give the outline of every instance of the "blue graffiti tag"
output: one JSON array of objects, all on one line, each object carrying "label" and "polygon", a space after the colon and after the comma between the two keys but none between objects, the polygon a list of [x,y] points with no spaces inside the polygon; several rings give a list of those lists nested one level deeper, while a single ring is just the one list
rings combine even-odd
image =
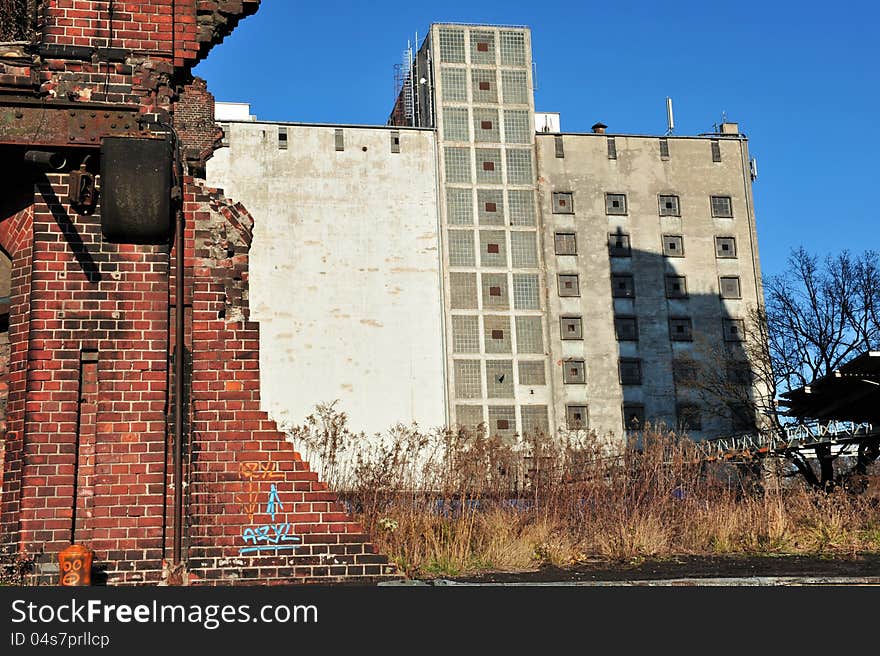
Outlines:
[{"label": "blue graffiti tag", "polygon": [[279,511],[276,508],[276,504],[278,509],[283,510],[284,508],[280,500],[277,489],[275,484],[272,484],[270,489],[269,496],[266,508],[266,514],[270,515],[272,521],[274,522],[276,513]]},{"label": "blue graffiti tag", "polygon": [[281,523],[245,528],[242,533],[242,537],[245,543],[253,546],[241,548],[239,553],[243,554],[264,551],[286,549],[295,549],[297,545],[289,544],[281,544],[287,542],[300,542],[300,537],[291,534],[292,527],[290,523]]}]

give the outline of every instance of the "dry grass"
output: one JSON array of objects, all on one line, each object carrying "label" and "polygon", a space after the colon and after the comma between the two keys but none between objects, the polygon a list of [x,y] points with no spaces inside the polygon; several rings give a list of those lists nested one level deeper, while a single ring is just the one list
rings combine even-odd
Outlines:
[{"label": "dry grass", "polygon": [[799,483],[762,488],[760,475],[728,465],[701,461],[691,441],[664,430],[648,430],[638,444],[615,449],[590,434],[571,433],[554,440],[539,435],[516,446],[473,432],[436,431],[423,434],[416,426],[397,426],[382,437],[350,432],[344,414],[324,405],[303,426],[287,428],[291,438],[353,510],[382,550],[410,576],[455,575],[491,570],[528,570],[543,564],[562,566],[597,559],[628,561],[684,555],[736,554],[765,555],[799,554],[843,556],[880,551],[880,494],[876,475],[863,494],[816,492]]}]

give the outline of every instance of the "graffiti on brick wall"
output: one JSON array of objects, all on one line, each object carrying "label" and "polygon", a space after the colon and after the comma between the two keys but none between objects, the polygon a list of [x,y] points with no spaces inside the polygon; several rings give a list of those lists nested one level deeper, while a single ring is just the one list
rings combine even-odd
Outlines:
[{"label": "graffiti on brick wall", "polygon": [[[239,554],[243,555],[271,551],[294,550],[298,545],[300,538],[292,533],[292,525],[288,522],[276,522],[276,516],[284,512],[284,505],[276,485],[273,481],[283,478],[283,474],[278,467],[278,463],[270,460],[263,462],[242,462],[239,471],[243,481],[243,493],[236,498],[241,514],[247,515],[250,526],[243,528],[241,536],[245,546],[239,548]],[[259,524],[254,518],[262,515],[268,516],[270,522]],[[261,493],[260,486],[270,481],[269,492]]]}]

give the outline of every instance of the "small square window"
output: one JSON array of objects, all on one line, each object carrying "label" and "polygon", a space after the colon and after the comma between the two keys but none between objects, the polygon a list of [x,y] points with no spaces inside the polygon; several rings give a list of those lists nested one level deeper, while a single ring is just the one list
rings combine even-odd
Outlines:
[{"label": "small square window", "polygon": [[507,309],[509,305],[507,275],[505,274],[483,273],[481,276],[481,285],[483,297],[483,307],[495,309]]},{"label": "small square window", "polygon": [[477,45],[477,50],[480,52],[488,52],[489,50],[489,44],[486,42],[478,42]]},{"label": "small square window", "polygon": [[609,253],[611,257],[631,257],[630,235],[618,232],[609,234]]},{"label": "small square window", "polygon": [[695,385],[697,381],[697,365],[693,360],[681,358],[673,361],[673,379],[676,384],[685,387],[690,387]]},{"label": "small square window", "polygon": [[526,386],[546,385],[545,366],[544,361],[526,361],[520,360],[518,364],[519,378],[519,384]]},{"label": "small square window", "polygon": [[568,405],[566,408],[566,419],[568,429],[575,430],[584,429],[588,428],[588,407],[585,405]]},{"label": "small square window", "polygon": [[640,385],[642,381],[641,361],[639,359],[625,358],[619,359],[619,380],[621,385]]},{"label": "small square window", "polygon": [[480,81],[478,85],[479,90],[484,91],[489,91],[491,88],[491,83],[488,81]]},{"label": "small square window", "polygon": [[659,195],[659,212],[660,216],[680,216],[680,208],[679,197],[675,195]]},{"label": "small square window", "polygon": [[612,296],[618,298],[635,298],[635,293],[633,276],[629,274],[614,274],[611,276],[612,286]]},{"label": "small square window", "polygon": [[727,381],[735,385],[751,385],[754,381],[754,374],[748,362],[732,362],[728,363],[726,372],[727,376]]},{"label": "small square window", "polygon": [[725,299],[737,299],[741,298],[740,278],[737,276],[723,276],[719,278],[719,284],[721,297]]},{"label": "small square window", "polygon": [[495,243],[490,243],[488,244],[487,245],[487,253],[498,254],[500,251],[499,245]]},{"label": "small square window", "polygon": [[577,274],[558,274],[558,280],[559,296],[564,297],[576,297],[580,295],[579,290],[579,278]]},{"label": "small square window", "polygon": [[745,332],[744,321],[741,319],[724,319],[723,327],[724,337],[726,341],[738,342],[745,340]]},{"label": "small square window", "polygon": [[575,233],[563,233],[557,232],[555,235],[555,255],[577,255],[577,243]]},{"label": "small square window", "polygon": [[616,339],[619,341],[638,341],[638,325],[636,317],[616,316],[614,320]]},{"label": "small square window", "polygon": [[512,353],[512,347],[510,329],[510,318],[505,316],[485,315],[483,318],[484,328],[485,353]]},{"label": "small square window", "polygon": [[684,257],[683,240],[683,236],[671,235],[665,235],[662,237],[663,241],[663,254],[668,257]]},{"label": "small square window", "polygon": [[608,159],[617,159],[616,141],[615,137],[606,137],[607,147],[607,153]]},{"label": "small square window", "polygon": [[568,360],[563,363],[563,382],[566,384],[586,384],[585,371],[585,364],[583,360]]},{"label": "small square window", "polygon": [[573,194],[570,192],[553,192],[552,197],[552,202],[553,206],[552,211],[557,214],[574,214],[573,199]]},{"label": "small square window", "polygon": [[666,276],[666,298],[678,299],[687,298],[688,294],[685,276]]},{"label": "small square window", "polygon": [[493,128],[493,122],[491,121],[481,121],[481,129],[486,130],[492,130]]},{"label": "small square window", "polygon": [[500,297],[501,295],[501,287],[499,286],[490,286],[489,291],[489,295],[495,297]]},{"label": "small square window", "polygon": [[645,425],[645,412],[643,404],[634,404],[628,403],[623,405],[623,417],[625,430],[630,431],[639,431],[643,429]]},{"label": "small square window", "polygon": [[561,317],[560,322],[560,335],[562,340],[582,340],[582,317]]},{"label": "small square window", "polygon": [[606,193],[606,214],[613,215],[627,215],[627,209],[626,194],[616,194]]},{"label": "small square window", "polygon": [[687,317],[675,317],[669,319],[670,340],[675,341],[692,341],[693,337],[692,320]]},{"label": "small square window", "polygon": [[699,406],[692,404],[679,404],[677,407],[677,415],[678,425],[685,430],[693,430],[697,431],[702,430],[702,418]]},{"label": "small square window", "polygon": [[731,197],[727,196],[711,196],[711,206],[712,216],[715,218],[732,218],[733,216]]},{"label": "small square window", "polygon": [[737,256],[736,245],[736,241],[734,237],[715,237],[716,258],[734,258]]},{"label": "small square window", "polygon": [[495,169],[495,163],[491,161],[485,161],[482,163],[482,167],[484,171],[494,171]]}]

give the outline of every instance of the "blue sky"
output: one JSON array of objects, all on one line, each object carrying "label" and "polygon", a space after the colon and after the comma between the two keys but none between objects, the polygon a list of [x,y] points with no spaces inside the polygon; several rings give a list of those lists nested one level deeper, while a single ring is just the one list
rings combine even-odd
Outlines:
[{"label": "blue sky", "polygon": [[880,4],[866,0],[842,0],[835,3],[744,0],[726,3],[705,1],[519,2],[364,3],[327,0],[314,4],[289,0],[264,0],[258,14],[248,18],[196,68],[218,100],[250,102],[254,113],[263,120],[339,123],[385,124],[394,100],[393,69],[409,39],[422,38],[431,22],[462,22],[528,25],[532,30],[533,56],[537,64],[536,110],[561,112],[563,131],[585,132],[598,120],[607,124],[610,132],[658,134],[665,132],[665,96],[673,97],[678,135],[691,135],[712,130],[724,112],[750,139],[751,154],[758,159],[759,173],[754,189],[763,275],[781,272],[791,249],[801,245],[819,254],[880,249],[880,202]]}]

